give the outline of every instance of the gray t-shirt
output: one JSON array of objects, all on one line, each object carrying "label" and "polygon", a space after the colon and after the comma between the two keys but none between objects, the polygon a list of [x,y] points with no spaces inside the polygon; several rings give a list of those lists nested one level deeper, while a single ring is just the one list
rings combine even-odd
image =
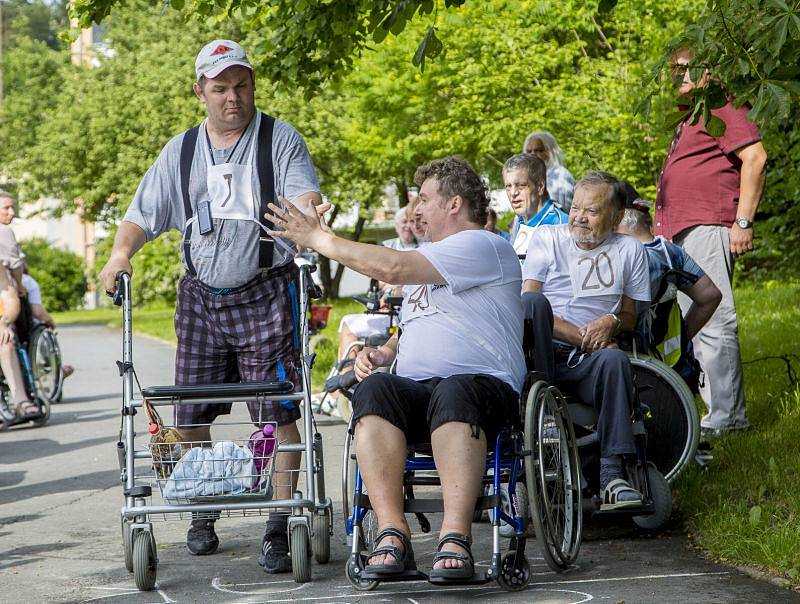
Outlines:
[{"label": "gray t-shirt", "polygon": [[[258,269],[258,252],[261,227],[253,221],[215,218],[213,232],[201,236],[196,224],[191,229],[191,258],[199,280],[214,288],[228,288],[243,285],[255,277],[262,269]],[[145,232],[148,241],[171,229],[185,230],[186,220],[180,183],[180,151],[184,132],[168,142],[141,182],[124,219],[141,227]],[[274,124],[272,152],[275,193],[291,201],[304,193],[320,191],[314,166],[303,139],[290,124],[276,119]],[[189,181],[189,195],[195,217],[198,202],[208,199],[207,182],[207,163],[209,142],[204,126],[200,126]],[[257,144],[257,121],[254,117],[234,149],[212,149],[215,164],[227,163],[246,164],[250,159],[252,146]],[[295,246],[290,241],[280,240],[286,245],[274,244],[273,266],[280,266],[293,260]],[[255,204],[254,215],[259,215],[260,185],[256,168],[252,166],[252,185]]]}]

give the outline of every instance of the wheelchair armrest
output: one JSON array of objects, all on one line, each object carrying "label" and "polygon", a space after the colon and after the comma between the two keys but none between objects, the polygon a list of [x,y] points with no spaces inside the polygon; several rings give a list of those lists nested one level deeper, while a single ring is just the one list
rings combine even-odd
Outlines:
[{"label": "wheelchair armrest", "polygon": [[152,399],[167,398],[190,399],[199,399],[211,397],[233,397],[252,398],[260,396],[267,396],[293,393],[294,385],[287,381],[272,382],[235,383],[225,384],[155,386],[143,388],[142,393],[145,398]]}]

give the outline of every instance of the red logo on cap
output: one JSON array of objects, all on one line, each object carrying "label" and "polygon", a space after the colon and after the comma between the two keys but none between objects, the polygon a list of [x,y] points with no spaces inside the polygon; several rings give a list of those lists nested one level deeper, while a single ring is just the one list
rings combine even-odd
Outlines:
[{"label": "red logo on cap", "polygon": [[233,49],[228,47],[224,45],[220,45],[216,47],[216,48],[211,54],[211,56],[215,56],[224,54],[233,50]]}]

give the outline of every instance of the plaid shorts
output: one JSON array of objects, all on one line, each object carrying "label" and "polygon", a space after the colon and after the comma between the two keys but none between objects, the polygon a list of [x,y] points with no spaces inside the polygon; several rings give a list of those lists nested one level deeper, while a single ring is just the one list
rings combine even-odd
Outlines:
[{"label": "plaid shorts", "polygon": [[[299,372],[299,309],[297,297],[297,269],[293,262],[254,279],[245,285],[218,293],[191,276],[184,274],[179,284],[177,305],[174,322],[178,342],[175,366],[175,385],[191,385],[287,380],[294,383],[296,392],[302,387]],[[256,424],[274,420],[279,425],[291,424],[301,416],[298,405],[292,401],[248,402],[251,419]],[[188,404],[175,406],[175,426],[182,427],[211,423],[217,416],[230,413],[231,404]]]}]

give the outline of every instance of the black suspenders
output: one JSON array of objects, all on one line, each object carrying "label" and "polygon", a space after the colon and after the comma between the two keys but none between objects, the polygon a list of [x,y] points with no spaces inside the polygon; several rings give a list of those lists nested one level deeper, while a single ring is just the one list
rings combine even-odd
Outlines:
[{"label": "black suspenders", "polygon": [[[260,185],[260,211],[259,219],[268,227],[272,227],[271,223],[264,221],[263,215],[267,210],[268,203],[276,201],[277,197],[274,185],[274,169],[272,157],[272,147],[275,118],[262,113],[257,142],[257,148],[256,167]],[[185,132],[181,145],[180,158],[180,173],[181,189],[186,221],[190,220],[194,213],[189,194],[189,182],[192,164],[199,130],[199,125]],[[196,277],[196,270],[191,259],[191,243],[192,223],[189,223],[185,230],[183,241],[183,250],[188,272],[191,276]]]}]

